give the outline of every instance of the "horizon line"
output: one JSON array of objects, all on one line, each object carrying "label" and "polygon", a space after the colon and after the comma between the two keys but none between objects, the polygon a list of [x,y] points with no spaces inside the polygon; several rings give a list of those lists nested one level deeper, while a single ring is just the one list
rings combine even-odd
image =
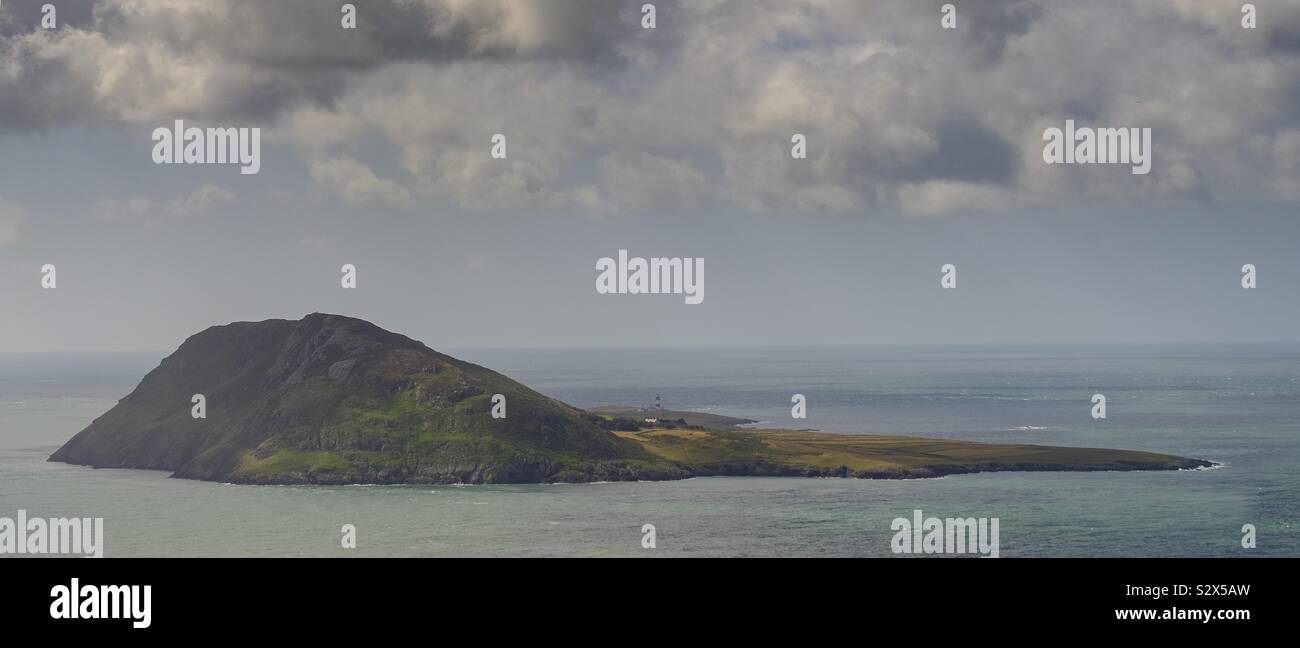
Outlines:
[{"label": "horizon line", "polygon": [[[466,345],[442,345],[435,347],[412,337],[435,351],[442,349],[457,351],[509,351],[618,350],[713,349],[807,349],[834,348],[1005,348],[1084,347],[1230,345],[1300,345],[1300,339],[1288,340],[1174,340],[1149,341],[1143,340],[1101,341],[988,342],[839,342],[796,344],[773,344],[753,343],[638,345],[566,345],[496,346]],[[110,354],[167,353],[174,351],[160,348],[136,348],[132,349],[76,349],[0,350],[0,355]]]}]

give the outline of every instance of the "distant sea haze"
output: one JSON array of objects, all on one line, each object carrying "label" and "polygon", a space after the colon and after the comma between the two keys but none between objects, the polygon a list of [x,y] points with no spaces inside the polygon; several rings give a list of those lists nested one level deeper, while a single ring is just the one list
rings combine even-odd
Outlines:
[{"label": "distant sea haze", "polygon": [[[658,393],[665,408],[706,411],[760,420],[763,427],[815,428],[844,433],[889,434],[1143,450],[1211,459],[1224,466],[1206,471],[1110,473],[998,473],[903,481],[777,478],[707,478],[676,482],[533,486],[253,487],[167,479],[165,472],[96,470],[44,461],[48,454],[127,394],[164,354],[0,354],[0,515],[103,516],[105,556],[340,556],[337,531],[344,520],[360,529],[356,555],[631,556],[640,554],[640,524],[653,523],[658,531],[658,552],[665,555],[890,556],[890,521],[924,508],[926,515],[999,518],[1001,556],[1300,556],[1295,526],[1300,520],[1297,423],[1300,419],[1300,345],[1243,345],[1052,347],[874,348],[870,347],[535,350],[438,349],[496,370],[572,405],[652,405]],[[788,403],[793,392],[808,396],[808,419],[792,421]],[[1108,397],[1108,419],[1091,419],[1089,398],[1100,391]],[[1240,548],[1242,524],[1258,527],[1257,549]]]}]

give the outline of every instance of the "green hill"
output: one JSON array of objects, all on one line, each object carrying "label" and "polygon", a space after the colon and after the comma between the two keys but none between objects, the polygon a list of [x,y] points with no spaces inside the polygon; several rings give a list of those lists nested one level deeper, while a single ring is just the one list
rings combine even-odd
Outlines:
[{"label": "green hill", "polygon": [[[496,372],[435,352],[423,344],[358,319],[314,313],[299,321],[275,320],[212,327],[191,337],[144,378],[135,390],[51,456],[51,460],[105,467],[173,470],[178,477],[252,483],[533,482],[671,478],[683,476],[679,469],[649,454],[637,444],[600,428],[582,411],[538,393]],[[206,395],[207,419],[191,418],[191,395]],[[507,418],[495,419],[490,416],[493,393],[506,396]]]}]

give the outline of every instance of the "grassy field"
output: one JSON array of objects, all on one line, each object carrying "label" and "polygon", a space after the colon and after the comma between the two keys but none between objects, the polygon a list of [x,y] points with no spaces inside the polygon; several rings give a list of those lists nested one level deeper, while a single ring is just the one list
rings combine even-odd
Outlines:
[{"label": "grassy field", "polygon": [[870,477],[922,477],[974,472],[1016,470],[1133,470],[1207,467],[1209,462],[1153,453],[1122,450],[969,442],[910,437],[850,435],[780,430],[680,430],[652,429],[635,432],[618,432],[621,437],[638,442],[651,454],[692,468],[696,474],[777,474]]}]

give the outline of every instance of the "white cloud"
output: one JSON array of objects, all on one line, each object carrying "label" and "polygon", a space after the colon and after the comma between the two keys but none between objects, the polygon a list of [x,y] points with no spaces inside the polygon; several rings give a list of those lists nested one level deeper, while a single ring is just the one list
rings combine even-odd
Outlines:
[{"label": "white cloud", "polygon": [[92,215],[96,218],[106,220],[119,220],[146,216],[154,212],[154,203],[151,198],[144,196],[137,196],[124,199],[106,197],[99,200],[91,210]]},{"label": "white cloud", "polygon": [[182,217],[203,214],[237,202],[237,196],[228,190],[212,184],[204,184],[188,195],[178,199],[169,204],[168,210],[171,214]]},{"label": "white cloud", "polygon": [[958,213],[988,213],[1004,209],[1014,203],[1014,197],[1005,189],[981,184],[947,181],[929,181],[920,183],[904,184],[899,188],[899,200],[901,211],[908,214],[927,215]]},{"label": "white cloud", "polygon": [[189,193],[182,195],[162,204],[147,196],[137,196],[126,198],[105,197],[99,200],[91,210],[94,217],[105,220],[137,221],[150,226],[167,217],[189,217],[207,214],[238,202],[238,196],[232,192],[217,185],[205,183]]},{"label": "white cloud", "polygon": [[369,167],[351,158],[334,157],[311,162],[311,177],[317,186],[330,189],[350,204],[358,205],[369,204],[379,204],[391,207],[400,207],[409,206],[411,199],[409,193],[394,182],[377,177]]},{"label": "white cloud", "polygon": [[697,205],[712,192],[707,179],[687,161],[641,152],[619,151],[605,156],[598,161],[596,177],[600,204],[587,204],[595,213],[652,208],[660,209]]}]

